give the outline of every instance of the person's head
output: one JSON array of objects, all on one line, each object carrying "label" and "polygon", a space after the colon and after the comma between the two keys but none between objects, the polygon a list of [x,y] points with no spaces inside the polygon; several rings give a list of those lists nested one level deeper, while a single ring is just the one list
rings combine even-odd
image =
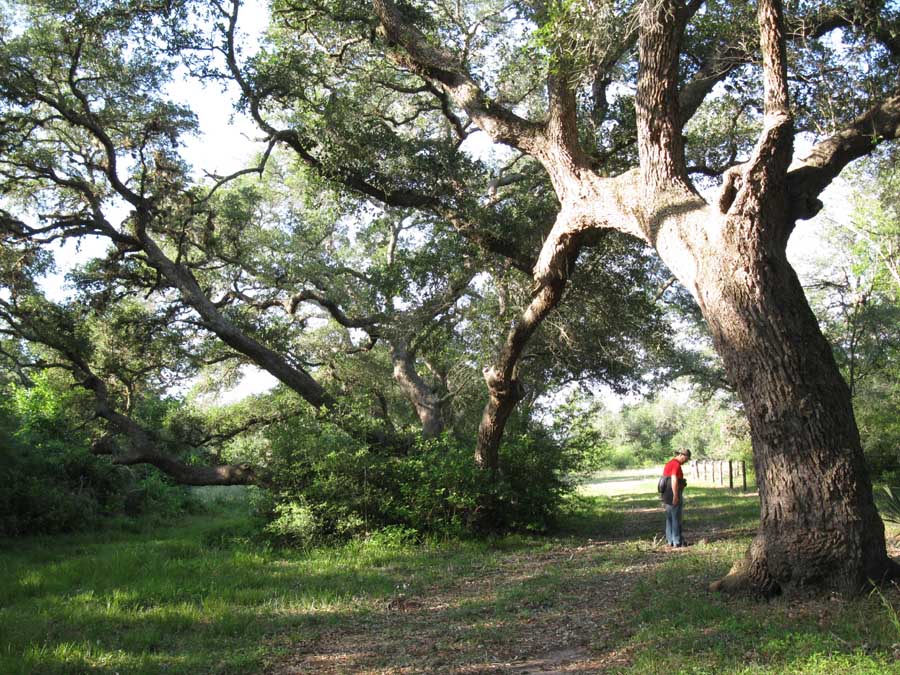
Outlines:
[{"label": "person's head", "polygon": [[679,461],[682,465],[691,459],[691,450],[684,448],[679,448],[676,454],[675,459]]}]

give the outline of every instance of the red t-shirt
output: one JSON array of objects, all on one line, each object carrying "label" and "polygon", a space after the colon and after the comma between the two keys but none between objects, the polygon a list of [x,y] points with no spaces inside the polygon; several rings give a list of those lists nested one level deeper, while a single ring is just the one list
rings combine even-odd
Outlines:
[{"label": "red t-shirt", "polygon": [[673,458],[664,467],[663,475],[672,477],[665,491],[662,496],[663,503],[671,505],[674,498],[673,489],[683,477],[682,465],[677,459]]},{"label": "red t-shirt", "polygon": [[673,476],[679,479],[683,479],[683,474],[681,462],[674,458],[665,465],[664,469],[663,476]]}]

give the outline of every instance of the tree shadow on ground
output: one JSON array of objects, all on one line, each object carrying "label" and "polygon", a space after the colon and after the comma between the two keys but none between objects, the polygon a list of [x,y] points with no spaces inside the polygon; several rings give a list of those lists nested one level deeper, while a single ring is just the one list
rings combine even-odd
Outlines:
[{"label": "tree shadow on ground", "polygon": [[[701,490],[692,495],[685,522],[697,545],[672,551],[659,544],[663,521],[658,499],[647,494],[585,500],[579,527],[554,538],[510,537],[488,542],[448,542],[375,549],[364,544],[311,554],[203,545],[203,538],[179,531],[134,545],[121,540],[87,548],[75,544],[53,558],[7,570],[23,585],[16,591],[6,589],[0,619],[10,619],[10,605],[34,602],[33,630],[43,653],[29,661],[35,668],[9,672],[117,672],[383,674],[456,675],[482,673],[748,673],[896,672],[889,621],[879,598],[757,602],[730,599],[705,590],[743,553],[755,528],[756,497]],[[81,656],[65,653],[65,646],[99,633],[103,636]],[[888,601],[898,607],[900,594],[888,590]]]},{"label": "tree shadow on ground", "polygon": [[600,500],[593,512],[595,529],[588,538],[589,517],[579,520],[576,537],[570,532],[550,546],[517,548],[466,574],[447,578],[393,596],[356,627],[336,626],[312,641],[298,642],[283,634],[275,643],[286,657],[272,667],[271,673],[438,674],[503,673],[507,675],[562,673],[752,673],[894,672],[889,620],[873,621],[880,604],[871,598],[757,602],[735,600],[706,591],[710,581],[723,576],[750,541],[758,514],[755,495],[737,496],[699,490],[692,502],[694,523],[706,534],[697,546],[672,552],[654,542],[651,534],[662,530],[659,501],[646,495]]},{"label": "tree shadow on ground", "polygon": [[525,673],[530,667],[536,672],[595,672],[602,665],[591,653],[591,640],[598,635],[613,635],[626,623],[616,599],[621,590],[635,585],[666,559],[659,551],[616,551],[611,544],[593,543],[578,547],[558,546],[549,551],[520,551],[500,558],[471,577],[459,577],[390,598],[381,610],[351,630],[338,626],[313,643],[304,645],[289,658],[272,670],[277,673],[438,673]]}]

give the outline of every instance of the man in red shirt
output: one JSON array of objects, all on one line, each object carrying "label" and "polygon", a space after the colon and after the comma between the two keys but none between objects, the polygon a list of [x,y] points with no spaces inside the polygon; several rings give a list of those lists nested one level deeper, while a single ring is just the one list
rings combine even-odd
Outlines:
[{"label": "man in red shirt", "polygon": [[680,447],[675,457],[664,466],[663,476],[669,477],[666,488],[662,495],[662,499],[666,513],[666,539],[669,545],[675,548],[687,545],[682,536],[683,491],[686,484],[681,466],[691,459],[691,451]]}]

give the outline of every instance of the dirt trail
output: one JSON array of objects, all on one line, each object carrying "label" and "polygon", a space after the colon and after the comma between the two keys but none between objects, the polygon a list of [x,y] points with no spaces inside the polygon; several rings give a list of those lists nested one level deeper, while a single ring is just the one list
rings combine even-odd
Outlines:
[{"label": "dirt trail", "polygon": [[[364,621],[321,632],[317,639],[304,644],[272,672],[369,675],[502,673],[512,675],[563,673],[598,673],[627,663],[628,654],[614,650],[604,651],[603,636],[618,634],[621,609],[615,600],[666,556],[662,551],[646,550],[622,571],[597,572],[597,561],[612,544],[589,542],[582,546],[543,552],[516,553],[505,557],[492,569],[431,588],[412,598],[398,593]],[[554,597],[546,597],[538,584],[535,598],[524,594],[517,607],[510,607],[509,592],[551,574]]]},{"label": "dirt trail", "polygon": [[[511,675],[594,674],[618,672],[632,660],[628,649],[622,649],[631,620],[622,613],[635,611],[620,600],[653,575],[654,569],[679,552],[668,552],[655,535],[662,526],[661,512],[646,498],[652,495],[656,480],[654,475],[619,474],[581,487],[588,494],[621,495],[643,493],[644,499],[622,499],[622,521],[603,531],[603,540],[586,539],[569,545],[557,544],[550,550],[529,549],[495,557],[489,566],[466,575],[449,577],[414,595],[402,592],[370,609],[362,618],[354,617],[323,628],[313,638],[297,639],[285,635],[279,646],[286,657],[269,671],[274,674],[359,675],[468,675],[484,673]],[[725,535],[714,528],[704,535],[713,538]]]}]

